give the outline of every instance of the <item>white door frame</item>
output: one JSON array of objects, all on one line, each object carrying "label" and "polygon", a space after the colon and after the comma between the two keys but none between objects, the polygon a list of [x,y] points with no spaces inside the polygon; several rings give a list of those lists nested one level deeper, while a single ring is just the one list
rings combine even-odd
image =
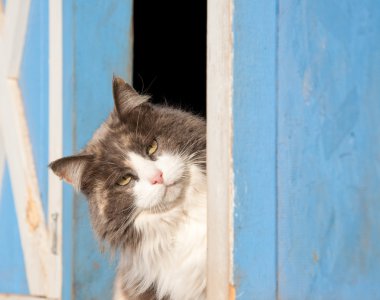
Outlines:
[{"label": "white door frame", "polygon": [[207,285],[207,298],[211,300],[226,300],[235,298],[235,289],[233,283],[233,261],[232,257],[233,241],[233,201],[234,195],[232,155],[232,136],[233,132],[232,115],[232,70],[233,40],[232,27],[233,5],[232,0],[209,0],[207,4],[208,15],[207,20],[207,165],[208,187],[208,215]]}]

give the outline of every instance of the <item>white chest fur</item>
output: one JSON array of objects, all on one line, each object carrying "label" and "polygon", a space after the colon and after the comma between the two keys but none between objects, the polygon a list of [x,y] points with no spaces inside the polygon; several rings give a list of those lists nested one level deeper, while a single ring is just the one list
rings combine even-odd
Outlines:
[{"label": "white chest fur", "polygon": [[205,299],[206,277],[206,246],[207,242],[206,211],[206,182],[205,175],[196,167],[191,168],[191,181],[181,205],[165,213],[157,214],[145,214],[139,217],[135,225],[144,233],[143,241],[138,249],[127,253],[120,263],[122,269],[126,271],[122,279],[128,286],[137,286],[137,291],[141,292],[154,285],[160,298],[168,294],[172,300]]}]

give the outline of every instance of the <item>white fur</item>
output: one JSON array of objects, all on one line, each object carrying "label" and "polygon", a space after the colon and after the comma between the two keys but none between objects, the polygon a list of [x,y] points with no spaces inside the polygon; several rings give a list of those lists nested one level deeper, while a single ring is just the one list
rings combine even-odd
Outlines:
[{"label": "white fur", "polygon": [[[135,222],[135,227],[143,233],[143,240],[141,246],[136,250],[127,252],[122,258],[120,264],[121,268],[128,271],[121,280],[129,286],[139,285],[137,292],[142,292],[154,284],[160,298],[169,295],[171,300],[184,300],[205,299],[206,273],[206,177],[197,166],[190,166],[188,171],[190,180],[186,185],[176,187],[176,183],[185,171],[185,165],[179,157],[166,154],[154,161],[149,161],[136,154],[129,155],[136,170],[142,177],[135,185],[135,191],[139,205],[153,206],[148,199],[153,196],[154,206],[163,201],[176,201],[175,206],[168,211],[157,213],[151,213],[147,210],[140,214]],[[164,184],[158,184],[148,187],[147,183],[149,177],[155,169],[160,169],[164,175]],[[182,199],[174,199],[176,194]]]},{"label": "white fur", "polygon": [[[147,159],[133,152],[129,152],[128,155],[131,163],[139,178],[139,179],[135,184],[133,189],[136,201],[136,205],[141,208],[146,209],[152,208],[163,201],[170,202],[175,201],[179,196],[183,186],[174,184],[179,180],[180,180],[184,173],[184,164],[180,157],[168,154],[163,154],[155,161]],[[163,184],[152,184],[151,179],[160,171],[162,172],[164,181]]]}]

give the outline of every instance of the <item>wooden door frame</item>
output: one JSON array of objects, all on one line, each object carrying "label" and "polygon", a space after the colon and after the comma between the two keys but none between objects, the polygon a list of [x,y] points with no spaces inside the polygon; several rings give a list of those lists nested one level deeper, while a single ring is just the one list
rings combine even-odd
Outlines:
[{"label": "wooden door frame", "polygon": [[233,0],[209,0],[207,4],[207,112],[207,158],[208,192],[208,236],[207,259],[207,299],[234,299],[235,291],[233,284],[232,270],[233,266],[232,260],[233,238],[233,200],[234,196],[232,150],[232,72],[232,57],[233,51],[232,30]]}]

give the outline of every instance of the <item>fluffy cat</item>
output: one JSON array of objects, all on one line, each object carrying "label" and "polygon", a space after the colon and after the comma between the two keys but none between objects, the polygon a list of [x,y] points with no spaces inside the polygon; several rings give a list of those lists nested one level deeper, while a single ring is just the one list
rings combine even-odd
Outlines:
[{"label": "fluffy cat", "polygon": [[120,78],[113,78],[114,109],[83,150],[78,154],[56,160],[49,165],[54,173],[85,194],[88,200],[93,229],[100,240],[105,242],[121,253],[114,291],[114,300],[127,299],[154,299],[187,300],[205,299],[206,277],[206,127],[203,119],[180,110],[148,103],[149,97],[138,94],[135,90]]}]

